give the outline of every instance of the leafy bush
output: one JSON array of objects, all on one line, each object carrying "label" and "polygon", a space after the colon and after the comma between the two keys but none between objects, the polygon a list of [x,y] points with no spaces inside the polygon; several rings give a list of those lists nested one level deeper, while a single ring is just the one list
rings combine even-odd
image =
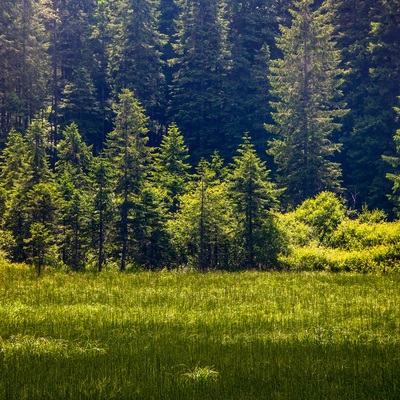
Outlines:
[{"label": "leafy bush", "polygon": [[281,268],[288,270],[299,271],[322,270],[333,272],[346,271],[361,272],[365,273],[370,272],[376,273],[383,272],[400,272],[400,244],[393,244],[389,245],[382,245],[362,250],[349,250],[334,249],[323,247],[300,247],[293,250],[289,255],[281,256],[279,261]]},{"label": "leafy bush", "polygon": [[338,227],[335,232],[333,232],[329,239],[328,245],[333,248],[338,248],[348,250],[357,250],[368,249],[375,246],[396,244],[400,242],[400,222],[383,222],[370,224],[364,223],[359,220],[344,220]]},{"label": "leafy bush", "polygon": [[312,236],[321,243],[324,243],[336,229],[341,222],[346,219],[346,211],[345,207],[335,194],[327,191],[319,193],[315,198],[304,201],[293,213],[295,220],[303,223],[312,229]]}]

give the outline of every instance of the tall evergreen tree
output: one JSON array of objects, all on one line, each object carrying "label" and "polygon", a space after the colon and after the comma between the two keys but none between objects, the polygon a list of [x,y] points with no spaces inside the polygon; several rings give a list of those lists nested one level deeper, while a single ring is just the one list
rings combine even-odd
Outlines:
[{"label": "tall evergreen tree", "polygon": [[167,205],[170,212],[175,213],[179,207],[179,197],[184,194],[187,188],[190,166],[187,161],[189,157],[187,147],[184,143],[184,139],[175,123],[171,123],[167,133],[163,137],[157,154],[155,160],[155,180],[160,186],[166,190],[167,196]]},{"label": "tall evergreen tree", "polygon": [[146,165],[149,161],[150,155],[150,149],[146,146],[148,129],[147,127],[148,119],[138,101],[129,89],[124,89],[119,96],[119,101],[115,106],[116,117],[115,122],[115,128],[109,135],[107,141],[107,153],[115,172],[115,193],[118,204],[118,226],[119,232],[116,238],[121,256],[120,270],[125,271],[128,256],[135,254],[135,242],[138,238],[133,231],[135,227],[137,235],[139,228],[132,226],[132,220],[135,216],[135,212],[140,205],[140,196],[146,174]]},{"label": "tall evergreen tree", "polygon": [[[393,156],[387,156],[383,155],[383,160],[389,163],[395,170],[386,175],[387,178],[393,182],[392,193],[387,196],[391,200],[398,215],[400,215],[400,171],[399,166],[400,168],[400,129],[397,130],[393,138],[396,146],[397,155]],[[400,108],[395,106],[395,110],[400,117]]]},{"label": "tall evergreen tree", "polygon": [[53,138],[54,145],[57,145],[59,138],[58,127],[64,128],[74,122],[77,124],[85,140],[90,143],[100,147],[99,143],[101,138],[103,118],[99,100],[99,94],[96,89],[96,85],[94,80],[98,73],[98,64],[93,44],[96,0],[52,0],[52,12],[47,23],[50,40],[49,52],[52,60],[52,89],[53,93],[52,108]]},{"label": "tall evergreen tree", "polygon": [[243,251],[237,260],[237,265],[243,265],[247,268],[254,268],[260,265],[271,267],[275,267],[278,253],[281,249],[281,238],[271,211],[277,208],[279,192],[269,178],[269,172],[266,168],[265,162],[261,161],[257,155],[254,146],[250,141],[250,137],[246,135],[243,142],[238,149],[239,155],[235,157],[230,178],[230,191],[235,207],[235,213],[239,228],[237,240],[238,247],[242,246]]},{"label": "tall evergreen tree", "polygon": [[275,124],[266,127],[277,136],[269,142],[270,148],[269,152],[273,155],[278,168],[280,182],[283,187],[287,187],[287,202],[295,204],[325,189],[340,190],[340,166],[331,159],[341,146],[331,140],[331,133],[340,127],[336,119],[345,114],[344,106],[340,99],[341,95],[339,88],[342,83],[343,70],[339,69],[340,53],[335,47],[332,35],[331,14],[328,8],[324,6],[313,10],[313,0],[301,0],[294,3],[296,8],[292,12],[293,20],[290,28],[281,27],[282,37],[278,39],[277,45],[283,54],[283,58],[271,62],[269,79],[272,87],[272,93],[277,100],[270,104],[276,110],[272,114]]},{"label": "tall evergreen tree", "polygon": [[[5,150],[5,157],[3,163],[2,175],[5,185],[7,196],[6,208],[4,218],[4,229],[10,232],[14,240],[13,259],[17,261],[23,261],[30,257],[38,251],[43,252],[48,250],[50,246],[56,244],[56,238],[58,214],[58,192],[54,181],[54,177],[49,167],[47,149],[49,144],[47,129],[41,121],[33,121],[28,128],[26,136],[23,140],[22,135],[13,133],[10,137],[9,148]],[[33,235],[38,235],[44,240],[43,235],[46,231],[48,235],[43,246],[39,248],[33,247],[39,245],[39,240],[31,239]],[[41,261],[35,257],[31,261],[39,260],[38,268],[40,272]],[[17,169],[11,173],[11,165]],[[15,148],[20,145],[20,149]]]},{"label": "tall evergreen tree", "polygon": [[4,143],[6,135],[12,127],[25,130],[29,123],[44,106],[48,92],[47,85],[49,70],[49,64],[46,52],[47,40],[43,24],[44,2],[40,0],[20,0],[16,1],[2,1],[0,5],[0,40],[1,46],[0,55],[0,140]]},{"label": "tall evergreen tree", "polygon": [[62,209],[62,216],[63,240],[62,247],[64,263],[72,267],[76,271],[83,267],[83,262],[88,251],[91,240],[90,234],[92,210],[91,210],[93,191],[93,186],[90,180],[89,174],[93,160],[91,150],[83,141],[76,124],[72,124],[63,130],[63,138],[58,145],[58,160],[56,166],[58,177],[60,190],[63,202]]},{"label": "tall evergreen tree", "polygon": [[93,161],[91,175],[91,181],[93,182],[95,195],[93,199],[92,234],[92,246],[95,251],[95,256],[98,262],[98,271],[101,272],[106,262],[107,255],[111,253],[111,241],[113,230],[113,225],[115,221],[115,208],[113,192],[113,175],[110,162],[106,157],[98,156]]},{"label": "tall evergreen tree", "polygon": [[240,144],[244,132],[251,131],[254,144],[260,156],[265,156],[266,135],[263,123],[270,122],[270,115],[271,109],[269,105],[271,98],[269,93],[270,87],[267,79],[268,63],[270,58],[277,58],[280,54],[275,45],[275,38],[279,33],[278,21],[284,21],[288,13],[284,8],[288,1],[266,0],[231,0],[227,2],[228,16],[228,41],[231,51],[232,62],[228,73],[227,88],[229,117],[228,115],[227,127],[230,137],[230,145],[233,153]]},{"label": "tall evergreen tree", "polygon": [[234,218],[232,203],[228,195],[228,185],[226,181],[226,170],[223,166],[223,160],[215,153],[210,161],[201,160],[197,168],[196,177],[190,190],[180,197],[180,208],[173,219],[168,222],[176,255],[179,265],[189,263],[201,271],[209,269],[231,269],[233,264],[234,242],[236,230],[236,222]]},{"label": "tall evergreen tree", "polygon": [[184,136],[194,163],[198,163],[201,157],[209,156],[218,148],[223,156],[229,146],[229,139],[223,127],[226,118],[224,110],[226,99],[224,86],[229,61],[226,39],[226,28],[224,19],[225,5],[224,1],[212,0],[185,0],[179,22],[178,38],[175,47],[176,57],[173,61],[177,68],[172,85],[171,117],[181,129]]},{"label": "tall evergreen tree", "polygon": [[366,203],[373,208],[383,208],[389,212],[392,206],[385,195],[390,189],[390,183],[385,177],[391,167],[382,160],[382,154],[389,156],[394,154],[394,147],[392,139],[395,129],[395,114],[393,110],[400,88],[399,48],[400,26],[397,0],[383,1],[364,0],[360,1],[330,1],[330,8],[336,12],[335,22],[337,26],[338,46],[342,51],[343,64],[348,71],[343,88],[345,99],[348,104],[350,111],[344,120],[344,131],[349,133],[340,137],[343,144],[343,179],[354,207],[359,209]]},{"label": "tall evergreen tree", "polygon": [[152,142],[156,140],[156,136],[161,129],[160,124],[164,124],[164,110],[165,106],[164,99],[164,77],[162,73],[161,51],[164,37],[158,30],[158,15],[157,10],[158,0],[118,0],[111,3],[111,15],[110,32],[112,39],[109,51],[109,70],[112,87],[115,95],[125,88],[132,91],[144,107],[149,118],[149,123]]}]

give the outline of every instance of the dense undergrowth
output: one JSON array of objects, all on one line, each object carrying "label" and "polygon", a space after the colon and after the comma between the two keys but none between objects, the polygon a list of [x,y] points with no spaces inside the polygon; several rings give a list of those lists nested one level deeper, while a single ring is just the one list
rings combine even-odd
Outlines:
[{"label": "dense undergrowth", "polygon": [[279,257],[279,268],[287,270],[307,270],[348,271],[382,273],[387,272],[400,272],[400,221],[386,222],[384,213],[378,210],[370,211],[364,208],[361,213],[350,213],[333,193],[323,192],[315,198],[306,201],[294,211],[280,216],[281,222],[287,235],[288,245],[288,252]]}]

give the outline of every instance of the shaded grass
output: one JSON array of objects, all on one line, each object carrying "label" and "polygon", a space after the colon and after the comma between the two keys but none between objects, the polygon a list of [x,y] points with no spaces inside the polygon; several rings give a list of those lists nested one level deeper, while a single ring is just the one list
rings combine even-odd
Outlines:
[{"label": "shaded grass", "polygon": [[163,272],[130,274],[106,273],[100,275],[48,273],[38,280],[25,266],[14,267],[2,266],[0,273],[0,399],[301,399],[397,399],[400,392],[400,275],[375,276],[371,275],[312,273],[212,273],[208,274]]}]

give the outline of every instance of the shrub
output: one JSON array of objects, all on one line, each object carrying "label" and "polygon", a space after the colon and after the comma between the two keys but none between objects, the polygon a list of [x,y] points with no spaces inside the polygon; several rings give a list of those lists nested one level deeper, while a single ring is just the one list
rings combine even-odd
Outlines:
[{"label": "shrub", "polygon": [[312,228],[313,236],[321,243],[326,242],[339,225],[346,217],[346,211],[345,207],[335,194],[330,192],[322,192],[314,198],[305,200],[294,212],[294,216],[296,220],[301,222]]},{"label": "shrub", "polygon": [[324,270],[334,272],[345,271],[349,271],[366,273],[371,272],[375,273],[384,272],[400,272],[400,244],[391,244],[389,245],[382,245],[362,250],[350,250],[333,249],[322,247],[309,247],[295,248],[289,255],[281,256],[279,260],[281,268],[288,270],[298,271],[317,270]]}]

